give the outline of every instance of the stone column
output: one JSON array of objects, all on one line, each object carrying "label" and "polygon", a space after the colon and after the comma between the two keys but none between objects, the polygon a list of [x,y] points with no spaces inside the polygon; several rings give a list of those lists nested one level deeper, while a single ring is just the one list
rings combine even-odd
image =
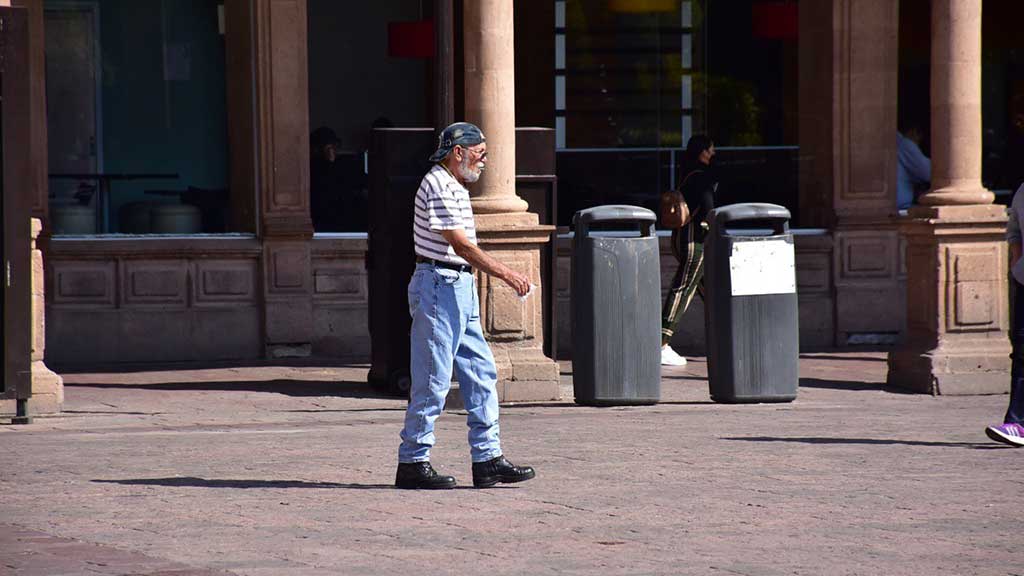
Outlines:
[{"label": "stone column", "polygon": [[45,71],[44,7],[42,0],[17,0],[7,5],[26,8],[29,31],[29,112],[30,136],[28,145],[31,164],[30,181],[32,198],[31,205],[31,216],[42,221],[42,231],[40,239],[44,244],[49,235],[50,225],[48,211],[48,162],[45,83],[46,76]]},{"label": "stone column", "polygon": [[932,36],[931,69],[932,189],[920,198],[920,204],[931,206],[968,205],[987,205],[993,203],[994,195],[981,185],[982,158],[981,87],[981,0],[932,0]]},{"label": "stone column", "polygon": [[[515,194],[515,94],[513,0],[476,0],[464,4],[465,111],[467,120],[481,127],[487,139],[489,158],[487,172],[476,187],[473,203],[474,213],[478,215],[520,213],[527,211],[528,204]],[[518,221],[529,222],[529,218],[514,218]],[[531,220],[536,225],[537,219],[535,215]]]},{"label": "stone column", "polygon": [[32,217],[31,226],[32,241],[31,246],[31,258],[32,264],[31,275],[32,311],[31,383],[32,395],[29,401],[29,413],[35,415],[59,413],[62,409],[64,398],[63,381],[61,377],[49,369],[45,364],[45,304],[43,255],[36,245],[42,226],[41,221]]},{"label": "stone column", "polygon": [[921,206],[912,207],[901,227],[907,241],[908,325],[907,344],[889,355],[889,384],[932,394],[1006,393],[1009,385],[1007,275],[1007,248],[1004,238],[1006,217],[1003,207],[992,205],[993,195],[981,185],[981,0],[932,0],[932,190],[921,197]]},{"label": "stone column", "polygon": [[499,372],[499,397],[502,402],[549,400],[559,398],[559,376],[557,363],[543,355],[543,336],[540,249],[550,238],[552,227],[539,225],[538,214],[527,212],[528,204],[516,195],[515,94],[513,0],[476,0],[464,3],[465,120],[479,125],[487,138],[489,160],[487,171],[474,187],[472,205],[476,218],[478,239],[481,246],[504,263],[529,276],[538,287],[538,292],[523,303],[505,283],[483,274],[478,276],[482,323],[494,353]]},{"label": "stone column", "polygon": [[[833,238],[832,262],[826,263],[816,256],[811,268],[801,261],[802,281],[823,273],[832,275],[831,282],[814,280],[818,288],[834,285],[834,342],[838,347],[861,342],[895,340],[903,329],[904,293],[900,238],[896,226],[896,171],[898,4],[890,0],[831,0],[800,2],[800,188],[801,226],[831,227]],[[818,301],[823,313],[829,314],[828,300]]]},{"label": "stone column", "polygon": [[311,251],[310,242],[313,232],[309,206],[309,164],[307,22],[306,0],[256,0],[252,5],[254,12],[254,104],[256,112],[256,165],[258,203],[260,214],[260,235],[263,241],[263,287],[266,355],[271,358],[310,356],[313,335]]}]

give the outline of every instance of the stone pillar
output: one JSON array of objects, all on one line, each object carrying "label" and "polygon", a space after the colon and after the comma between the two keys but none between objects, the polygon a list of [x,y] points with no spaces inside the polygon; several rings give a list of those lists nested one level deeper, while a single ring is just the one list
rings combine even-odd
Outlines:
[{"label": "stone pillar", "polygon": [[306,0],[255,0],[254,5],[254,103],[256,114],[256,177],[260,216],[260,235],[263,241],[263,285],[265,345],[267,357],[310,356],[313,336],[311,252],[310,242],[313,232],[309,206],[309,162],[307,20]]},{"label": "stone pillar", "polygon": [[513,0],[476,0],[464,3],[465,120],[479,125],[487,138],[489,160],[487,170],[474,189],[472,204],[476,218],[478,239],[482,248],[506,264],[528,275],[539,291],[524,302],[503,282],[482,274],[478,276],[482,323],[495,357],[499,372],[499,397],[502,402],[549,400],[559,398],[559,375],[557,363],[543,355],[543,336],[540,249],[550,238],[552,227],[539,225],[538,214],[527,212],[528,204],[516,195],[515,102]]},{"label": "stone pillar", "polygon": [[43,255],[35,244],[42,227],[41,220],[32,217],[31,230],[32,235],[31,252],[32,331],[31,364],[31,383],[32,395],[29,401],[29,413],[33,415],[60,413],[64,400],[63,381],[61,377],[49,369],[45,364],[45,300]]},{"label": "stone pillar", "polygon": [[981,85],[981,0],[932,0],[932,35],[931,68],[932,189],[920,198],[920,204],[931,206],[970,205],[988,205],[993,203],[995,196],[981,185],[982,158]]},{"label": "stone pillar", "polygon": [[908,300],[908,331],[906,345],[889,355],[889,384],[931,394],[1006,393],[1009,385],[1009,362],[1007,283],[1007,248],[1004,238],[1006,217],[1003,207],[991,205],[994,196],[981,185],[981,0],[932,0],[932,190],[921,197],[921,206],[912,207],[901,228],[907,243]]},{"label": "stone pillar", "polygon": [[44,8],[42,0],[17,0],[7,5],[26,8],[29,31],[29,112],[30,136],[28,146],[31,165],[30,171],[31,201],[31,216],[42,221],[41,241],[45,242],[49,235],[50,225],[48,214],[48,173],[47,128],[46,121]]},{"label": "stone pillar", "polygon": [[[464,4],[465,111],[467,120],[481,127],[486,137],[489,151],[488,167],[485,175],[477,186],[472,203],[475,214],[482,215],[526,212],[528,204],[515,194],[515,94],[513,0],[476,0]],[[533,224],[538,221],[534,215]]]},{"label": "stone pillar", "polygon": [[894,217],[896,213],[898,3],[888,0],[829,0],[800,3],[800,186],[801,226],[831,227],[833,238],[831,270],[834,292],[834,343],[839,347],[860,342],[883,342],[897,339],[904,326],[904,294],[901,244]]}]

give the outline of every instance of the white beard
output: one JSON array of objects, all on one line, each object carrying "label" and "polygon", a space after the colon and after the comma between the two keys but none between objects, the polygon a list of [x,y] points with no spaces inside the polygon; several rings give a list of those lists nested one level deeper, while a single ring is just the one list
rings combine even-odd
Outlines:
[{"label": "white beard", "polygon": [[467,157],[458,165],[457,170],[459,176],[465,183],[473,183],[479,180],[485,165],[482,163],[478,162],[475,167],[470,167],[469,162],[469,158]]}]

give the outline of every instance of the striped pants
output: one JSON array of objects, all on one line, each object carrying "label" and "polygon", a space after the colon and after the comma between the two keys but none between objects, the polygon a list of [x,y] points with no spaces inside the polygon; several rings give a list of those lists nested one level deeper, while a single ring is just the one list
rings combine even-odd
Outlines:
[{"label": "striped pants", "polygon": [[662,345],[667,344],[672,337],[679,320],[688,308],[696,292],[700,291],[700,296],[704,301],[703,275],[704,267],[703,244],[694,240],[694,224],[673,231],[671,238],[671,246],[673,254],[680,263],[672,282],[663,307],[662,330]]}]

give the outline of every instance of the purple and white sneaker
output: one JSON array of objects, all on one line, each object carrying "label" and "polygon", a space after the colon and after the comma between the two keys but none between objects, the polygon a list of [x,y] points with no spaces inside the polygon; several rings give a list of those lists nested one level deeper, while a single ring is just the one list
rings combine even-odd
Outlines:
[{"label": "purple and white sneaker", "polygon": [[986,434],[993,440],[1017,447],[1024,447],[1024,426],[1017,423],[1006,423],[996,426],[990,426],[986,428]]}]

